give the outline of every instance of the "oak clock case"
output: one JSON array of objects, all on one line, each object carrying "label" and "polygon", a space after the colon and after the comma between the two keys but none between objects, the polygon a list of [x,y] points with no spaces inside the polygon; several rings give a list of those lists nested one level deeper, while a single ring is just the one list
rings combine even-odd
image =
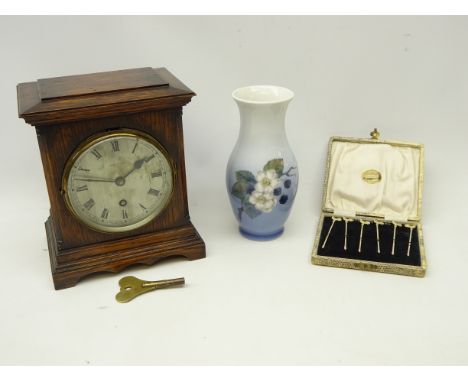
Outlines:
[{"label": "oak clock case", "polygon": [[182,119],[182,109],[195,94],[166,69],[140,68],[119,71],[45,79],[17,85],[19,116],[35,127],[50,201],[50,216],[45,223],[53,281],[56,289],[71,287],[84,277],[99,272],[117,272],[133,264],[152,264],[170,256],[181,256],[191,260],[205,257],[205,245],[191,221],[187,201]]}]

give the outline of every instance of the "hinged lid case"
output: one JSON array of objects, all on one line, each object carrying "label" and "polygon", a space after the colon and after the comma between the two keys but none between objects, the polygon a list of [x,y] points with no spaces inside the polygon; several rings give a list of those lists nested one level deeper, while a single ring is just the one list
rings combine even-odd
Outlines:
[{"label": "hinged lid case", "polygon": [[422,236],[421,217],[424,149],[422,144],[380,140],[378,131],[371,132],[372,139],[363,139],[336,137],[330,138],[321,218],[312,257],[314,264],[344,267],[418,276],[424,276],[425,260]]},{"label": "hinged lid case", "polygon": [[332,137],[329,144],[323,208],[327,212],[342,212],[346,214],[379,217],[386,220],[411,221],[420,221],[423,179],[423,145],[414,143],[407,143],[381,140],[373,138],[369,139],[357,139],[337,137]]}]

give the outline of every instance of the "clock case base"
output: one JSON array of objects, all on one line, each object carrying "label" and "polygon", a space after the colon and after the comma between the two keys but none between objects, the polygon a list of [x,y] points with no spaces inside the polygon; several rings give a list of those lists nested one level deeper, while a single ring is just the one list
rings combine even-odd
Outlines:
[{"label": "clock case base", "polygon": [[56,290],[75,286],[83,278],[94,273],[109,272],[116,273],[129,266],[136,264],[151,265],[160,260],[175,256],[184,257],[190,260],[205,258],[205,246],[203,241],[194,226],[190,223],[184,226],[170,229],[164,231],[132,238],[133,246],[129,249],[124,240],[116,240],[96,245],[90,245],[69,250],[59,250],[59,244],[56,238],[51,216],[45,223],[53,281]]}]

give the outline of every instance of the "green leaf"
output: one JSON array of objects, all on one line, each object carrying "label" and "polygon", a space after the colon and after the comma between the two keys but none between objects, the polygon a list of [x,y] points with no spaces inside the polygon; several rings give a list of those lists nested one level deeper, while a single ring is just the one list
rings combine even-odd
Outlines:
[{"label": "green leaf", "polygon": [[255,183],[256,181],[256,179],[254,175],[249,171],[242,170],[236,172],[236,178],[238,181],[243,180],[244,180],[250,183]]},{"label": "green leaf", "polygon": [[262,212],[256,209],[254,205],[246,200],[244,200],[243,203],[243,212],[247,214],[251,219],[253,219],[260,215]]},{"label": "green leaf", "polygon": [[243,199],[245,198],[250,188],[252,187],[247,181],[243,180],[238,180],[240,181],[235,182],[232,187],[231,190],[231,194],[236,197],[242,200]]},{"label": "green leaf", "polygon": [[273,170],[277,173],[278,177],[280,177],[283,173],[284,167],[284,163],[282,158],[276,158],[278,159],[273,159],[267,162],[267,163],[264,167],[264,171]]}]

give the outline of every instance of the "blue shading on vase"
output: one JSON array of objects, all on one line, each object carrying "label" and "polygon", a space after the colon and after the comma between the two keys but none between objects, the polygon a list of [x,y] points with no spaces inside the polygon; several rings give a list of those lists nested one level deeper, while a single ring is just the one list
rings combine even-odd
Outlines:
[{"label": "blue shading on vase", "polygon": [[294,93],[288,89],[275,86],[250,86],[236,89],[232,95],[238,105],[240,113],[240,131],[238,139],[229,160],[227,167],[226,180],[229,197],[233,211],[238,221],[241,234],[250,239],[259,240],[268,240],[273,239],[281,235],[293,204],[298,185],[298,176],[297,163],[293,153],[290,148],[285,131],[285,116],[289,102],[293,99]]}]

